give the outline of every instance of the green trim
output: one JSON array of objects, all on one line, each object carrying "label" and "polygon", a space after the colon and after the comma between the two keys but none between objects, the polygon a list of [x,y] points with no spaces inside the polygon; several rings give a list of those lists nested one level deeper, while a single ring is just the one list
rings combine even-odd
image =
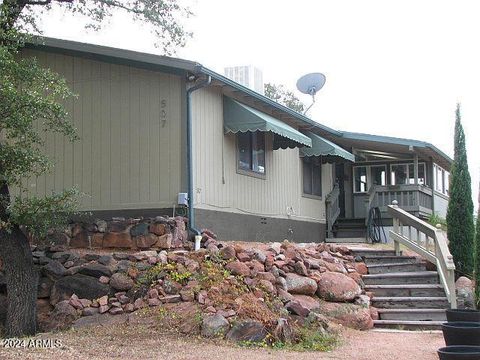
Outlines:
[{"label": "green trim", "polygon": [[187,72],[197,73],[201,67],[198,63],[186,60],[151,54],[115,48],[53,38],[42,37],[35,43],[28,43],[25,47],[29,49],[40,50],[47,52],[72,56],[122,65],[132,66],[149,70],[155,70],[177,75],[183,75]]},{"label": "green trim", "polygon": [[274,141],[274,149],[283,148],[292,148],[304,146],[312,146],[312,140],[295,129],[269,115],[229,98],[225,96],[223,98],[224,124],[224,129],[225,133],[252,132],[258,131],[265,132],[271,132],[281,137],[281,141],[277,141],[276,135]]},{"label": "green trim", "polygon": [[364,141],[379,142],[383,143],[410,146],[421,148],[427,148],[435,152],[447,160],[447,162],[451,164],[453,163],[453,159],[452,159],[442,151],[435,146],[427,142],[417,140],[385,136],[376,135],[361,133],[348,132],[342,131],[341,137],[345,139],[357,140]]},{"label": "green trim", "polygon": [[312,148],[300,148],[300,156],[332,156],[342,158],[351,162],[355,162],[355,156],[349,152],[345,150],[339,146],[323,138],[318,135],[311,132],[306,132],[306,135],[311,138],[312,142]]}]

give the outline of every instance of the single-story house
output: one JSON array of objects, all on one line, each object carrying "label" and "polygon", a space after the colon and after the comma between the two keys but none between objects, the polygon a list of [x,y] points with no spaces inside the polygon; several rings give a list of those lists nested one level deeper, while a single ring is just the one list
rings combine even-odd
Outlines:
[{"label": "single-story house", "polygon": [[448,196],[448,173],[452,160],[433,145],[419,141],[345,132],[329,128],[194,62],[173,58],[56,39],[46,38],[42,44],[29,44],[22,56],[35,56],[40,63],[64,76],[78,97],[66,103],[81,140],[71,143],[56,134],[47,134],[45,150],[55,161],[54,172],[28,181],[30,192],[39,196],[74,186],[89,195],[82,200],[82,208],[99,218],[161,214],[188,214],[191,231],[209,227],[224,240],[276,241],[286,239],[303,242],[324,241],[326,237],[341,236],[341,221],[356,221],[364,224],[369,207],[377,207],[381,210],[395,198],[402,207],[423,218],[434,212],[444,217]]}]

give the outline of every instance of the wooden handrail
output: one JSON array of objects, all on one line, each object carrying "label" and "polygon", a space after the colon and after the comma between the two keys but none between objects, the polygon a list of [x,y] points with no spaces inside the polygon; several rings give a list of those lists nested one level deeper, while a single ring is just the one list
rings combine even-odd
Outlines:
[{"label": "wooden handrail", "polygon": [[331,192],[327,195],[325,199],[326,209],[327,235],[328,239],[333,237],[333,225],[337,219],[340,214],[340,206],[339,202],[340,188],[338,183],[336,183],[333,188]]},{"label": "wooden handrail", "polygon": [[[436,264],[441,283],[444,287],[447,298],[450,304],[451,308],[457,308],[457,303],[455,285],[455,275],[454,277],[455,267],[453,257],[448,248],[448,241],[445,235],[440,229],[436,228],[398,207],[397,202],[393,200],[393,205],[388,205],[387,210],[393,219],[393,230],[390,230],[390,237],[394,242],[396,255],[400,255],[400,243],[411,250],[422,256],[432,263]],[[415,242],[412,238],[412,228],[416,229],[417,238]],[[404,227],[408,227],[408,233],[404,235]],[[424,234],[425,242],[420,241]],[[434,241],[431,249],[430,244],[430,240]]]}]

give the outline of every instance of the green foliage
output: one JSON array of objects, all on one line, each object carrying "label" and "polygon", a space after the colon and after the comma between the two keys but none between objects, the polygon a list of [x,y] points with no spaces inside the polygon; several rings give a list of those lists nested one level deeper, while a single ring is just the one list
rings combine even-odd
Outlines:
[{"label": "green foliage", "polygon": [[301,352],[304,351],[312,351],[327,352],[332,350],[340,344],[340,339],[338,335],[339,334],[329,333],[322,329],[314,326],[307,325],[309,324],[295,328],[295,338],[290,341],[280,341],[276,339],[269,333],[263,341],[240,341],[239,345],[243,347],[254,348],[271,348],[277,350],[284,350]]},{"label": "green foliage", "polygon": [[460,106],[458,103],[456,111],[456,115],[454,141],[454,161],[451,172],[450,197],[447,213],[447,221],[448,227],[447,234],[449,241],[449,247],[454,259],[457,271],[461,274],[469,275],[473,275],[474,241],[475,232],[473,218],[473,205],[471,187],[471,179],[468,168],[467,155],[466,151],[465,136],[461,122]]},{"label": "green foliage", "polygon": [[196,278],[200,283],[203,288],[208,288],[212,286],[215,286],[221,283],[231,275],[231,274],[228,270],[224,268],[225,263],[222,259],[219,263],[213,260],[205,260],[202,264],[200,271],[196,274]]},{"label": "green foliage", "polygon": [[324,352],[333,350],[340,343],[338,335],[321,330],[315,327],[303,326],[305,327],[300,327],[297,331],[297,338],[296,342],[289,347],[291,350],[298,351],[320,351]]},{"label": "green foliage", "polygon": [[60,193],[53,193],[50,197],[41,198],[34,196],[29,198],[17,196],[12,204],[9,208],[10,220],[13,224],[22,224],[30,235],[38,239],[42,239],[50,231],[61,229],[69,220],[78,208],[79,191],[76,188],[65,190]]},{"label": "green foliage", "polygon": [[0,207],[3,218],[0,227],[9,230],[12,225],[23,225],[32,236],[42,238],[47,235],[47,231],[64,225],[77,207],[78,190],[70,189],[41,198],[26,196],[28,192],[24,182],[28,177],[42,175],[51,169],[52,163],[42,150],[45,144],[44,135],[48,132],[58,133],[73,141],[77,138],[75,129],[70,122],[63,104],[73,96],[64,79],[48,69],[42,68],[34,58],[22,59],[18,53],[18,48],[26,38],[10,29],[7,41],[2,37],[0,45],[0,97],[1,101],[0,116],[0,184],[18,190],[13,202],[8,192],[4,192],[0,197]]},{"label": "green foliage", "polygon": [[137,284],[150,286],[154,284],[158,279],[166,279],[180,283],[184,285],[191,279],[193,274],[188,271],[178,271],[176,264],[172,263],[162,264],[158,263],[140,275],[137,280]]},{"label": "green foliage", "polygon": [[446,220],[435,213],[433,214],[431,214],[428,218],[428,223],[436,227],[438,223],[439,224],[441,225],[442,230],[446,231],[447,229],[447,224]]},{"label": "green foliage", "polygon": [[54,6],[60,8],[66,13],[84,17],[86,29],[98,30],[106,23],[110,17],[124,13],[131,15],[132,19],[146,25],[156,39],[156,46],[162,48],[165,54],[169,55],[175,52],[175,47],[183,47],[192,34],[184,30],[182,21],[193,14],[187,7],[181,6],[179,0],[62,0],[40,1],[10,0],[4,0],[0,7],[0,29],[7,30],[15,26],[16,30],[41,33],[38,25],[41,14],[47,12]]},{"label": "green foliage", "polygon": [[0,97],[1,101],[0,120],[0,132],[2,139],[0,150],[0,166],[2,170],[0,174],[0,182],[4,182],[10,185],[20,185],[22,179],[31,175],[39,175],[47,171],[51,165],[50,160],[39,150],[44,144],[42,132],[50,131],[60,133],[72,140],[76,140],[75,129],[67,119],[67,113],[62,103],[73,95],[69,89],[64,79],[47,69],[41,68],[35,59],[16,59],[18,54],[14,51],[10,51],[6,46],[0,46]]},{"label": "green foliage", "polygon": [[293,110],[299,113],[303,113],[306,107],[295,95],[292,91],[285,89],[283,85],[278,85],[270,83],[266,83],[264,87],[265,92],[265,96]]}]

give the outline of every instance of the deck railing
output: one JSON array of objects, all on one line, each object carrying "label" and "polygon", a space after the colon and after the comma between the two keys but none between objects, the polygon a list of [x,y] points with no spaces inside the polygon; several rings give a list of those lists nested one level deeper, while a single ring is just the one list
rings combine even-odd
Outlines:
[{"label": "deck railing", "polygon": [[448,241],[443,232],[409,213],[398,206],[398,202],[395,199],[392,204],[387,206],[387,210],[393,219],[393,230],[390,231],[390,237],[394,242],[396,255],[400,255],[400,243],[420,255],[432,263],[436,265],[439,276],[451,308],[456,308],[457,304],[454,273],[455,269],[453,258],[448,248]]},{"label": "deck railing", "polygon": [[338,183],[337,183],[329,194],[325,197],[326,211],[327,233],[327,238],[333,238],[333,226],[335,222],[340,214],[340,204],[339,200],[340,190]]},{"label": "deck railing", "polygon": [[386,206],[391,205],[393,200],[398,201],[398,205],[404,210],[413,212],[418,211],[428,214],[432,213],[432,201],[433,193],[431,189],[425,186],[409,184],[410,185],[404,185],[374,186],[370,193],[369,190],[370,198],[370,205],[374,207],[379,207],[382,211],[386,211]]}]

